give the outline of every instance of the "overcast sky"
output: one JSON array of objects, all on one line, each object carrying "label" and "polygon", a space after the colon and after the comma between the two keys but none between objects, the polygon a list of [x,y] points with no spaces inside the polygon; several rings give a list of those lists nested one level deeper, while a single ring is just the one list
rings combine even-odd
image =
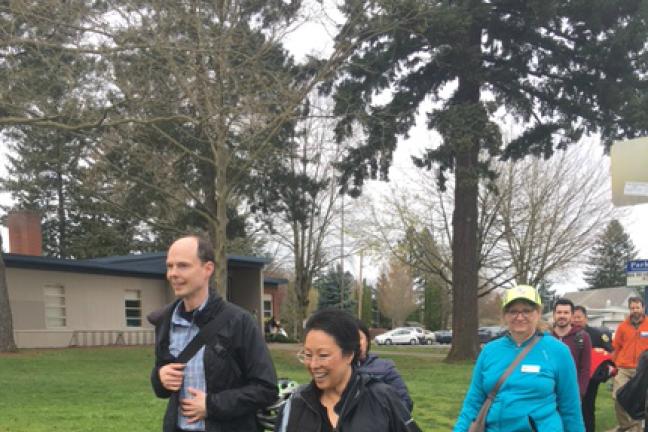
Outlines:
[{"label": "overcast sky", "polygon": [[[301,59],[307,54],[322,54],[330,50],[331,46],[332,22],[339,18],[336,11],[329,6],[326,16],[315,22],[310,22],[301,26],[288,36],[287,46],[297,59]],[[394,159],[394,163],[390,173],[391,181],[396,182],[402,181],[406,177],[402,173],[416,169],[411,162],[411,156],[416,155],[437,138],[424,127],[424,113],[420,113],[419,126],[412,130],[409,138],[400,142]],[[621,218],[621,222],[628,232],[640,253],[640,257],[648,259],[648,204],[644,204],[627,208],[627,216]],[[570,291],[584,286],[579,270],[568,274],[561,275],[562,282],[557,285],[560,292]],[[6,155],[6,146],[5,142],[0,142],[0,175],[5,175]],[[602,164],[609,168],[609,158],[602,155],[602,151],[592,151],[592,157],[598,158]],[[370,264],[369,268],[365,268],[365,275],[372,279],[377,268]],[[0,194],[0,203],[5,204],[11,203],[8,194]],[[350,260],[349,265],[351,271],[357,268],[357,260]],[[3,237],[7,240],[5,227],[1,227]],[[4,245],[6,250],[8,243],[5,239]],[[369,188],[375,187],[382,188],[370,184]],[[319,8],[317,1],[314,7]]]}]

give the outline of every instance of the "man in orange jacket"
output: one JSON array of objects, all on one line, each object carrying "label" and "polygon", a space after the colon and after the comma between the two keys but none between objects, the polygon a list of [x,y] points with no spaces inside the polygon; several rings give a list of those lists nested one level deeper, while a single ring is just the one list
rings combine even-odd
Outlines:
[{"label": "man in orange jacket", "polygon": [[643,351],[648,349],[648,322],[645,318],[644,301],[639,297],[630,297],[628,303],[630,314],[617,328],[613,341],[613,352],[612,357],[618,368],[618,373],[615,378],[613,388],[613,396],[615,400],[615,408],[618,425],[617,432],[641,432],[641,421],[633,420],[616,400],[616,391],[635,375],[638,360]]}]

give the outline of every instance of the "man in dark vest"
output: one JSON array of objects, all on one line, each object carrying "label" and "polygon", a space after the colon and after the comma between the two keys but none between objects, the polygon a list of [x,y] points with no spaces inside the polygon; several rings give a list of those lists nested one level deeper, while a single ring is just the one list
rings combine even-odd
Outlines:
[{"label": "man in dark vest", "polygon": [[[248,432],[256,430],[256,411],[273,403],[277,397],[276,375],[270,355],[257,324],[247,312],[214,294],[210,294],[209,284],[215,265],[212,245],[205,239],[195,234],[177,239],[169,249],[166,262],[168,280],[178,300],[169,305],[160,316],[156,324],[156,360],[151,376],[152,387],[158,397],[169,399],[163,425],[162,432],[211,431]],[[188,346],[194,347],[192,356],[184,363],[177,359],[187,357]]]},{"label": "man in dark vest", "polygon": [[582,400],[585,394],[590,377],[591,357],[591,341],[589,335],[581,328],[572,325],[572,318],[574,307],[572,300],[561,298],[554,303],[553,312],[554,324],[553,331],[553,335],[567,345],[570,349],[576,368],[580,395]]}]

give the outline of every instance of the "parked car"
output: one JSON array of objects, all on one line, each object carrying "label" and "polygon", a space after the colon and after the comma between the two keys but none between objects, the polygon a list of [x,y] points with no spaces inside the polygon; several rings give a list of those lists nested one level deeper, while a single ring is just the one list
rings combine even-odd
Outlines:
[{"label": "parked car", "polygon": [[424,344],[426,343],[425,334],[425,330],[421,327],[405,326],[407,327],[402,327],[400,328],[410,329],[415,331],[418,337],[419,341],[420,344]]},{"label": "parked car", "polygon": [[429,330],[424,330],[424,338],[425,344],[430,345],[434,344],[436,342],[436,338],[435,333]]},{"label": "parked car", "polygon": [[479,338],[480,343],[487,343],[494,339],[498,338],[506,332],[506,328],[499,326],[486,326],[478,328],[478,332]]},{"label": "parked car", "polygon": [[411,328],[397,328],[377,336],[374,338],[375,342],[379,345],[404,344],[408,344],[415,345],[420,343],[419,336],[417,331]]},{"label": "parked car", "polygon": [[452,340],[452,330],[440,330],[435,332],[435,334],[436,342],[442,344],[451,344]]}]

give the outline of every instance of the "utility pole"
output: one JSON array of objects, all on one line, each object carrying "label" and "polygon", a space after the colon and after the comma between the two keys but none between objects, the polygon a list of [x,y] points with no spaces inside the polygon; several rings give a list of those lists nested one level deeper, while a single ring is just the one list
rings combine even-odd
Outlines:
[{"label": "utility pole", "polygon": [[362,248],[360,252],[359,277],[358,282],[359,283],[358,288],[358,319],[362,319],[363,295],[364,284],[363,277],[363,263],[364,251]]},{"label": "utility pole", "polygon": [[344,307],[344,252],[344,193],[340,194],[341,200],[341,219],[340,240],[341,238],[340,247],[340,308],[343,309]]}]

